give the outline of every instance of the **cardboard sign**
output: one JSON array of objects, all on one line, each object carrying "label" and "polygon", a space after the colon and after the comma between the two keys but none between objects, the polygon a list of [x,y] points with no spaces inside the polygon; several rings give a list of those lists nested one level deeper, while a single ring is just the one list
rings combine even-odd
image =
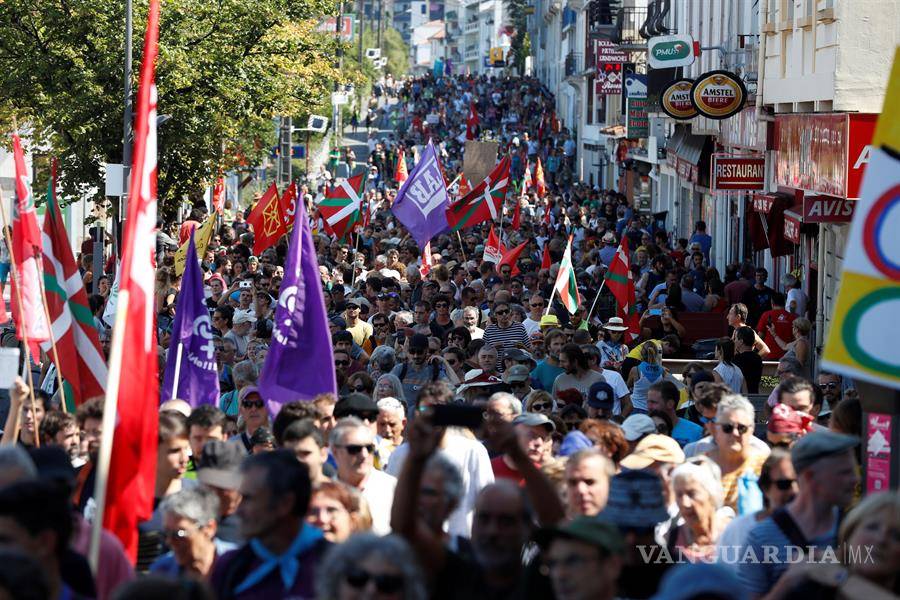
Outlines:
[{"label": "cardboard sign", "polygon": [[698,113],[691,101],[691,89],[694,83],[692,79],[683,78],[673,81],[667,86],[663,90],[660,95],[660,107],[666,114],[675,119],[680,120],[686,120],[694,118]]},{"label": "cardboard sign", "polygon": [[741,79],[729,71],[715,70],[705,73],[696,79],[691,89],[691,101],[695,109],[702,115],[712,119],[725,119],[739,112],[743,108],[747,95],[746,89]]},{"label": "cardboard sign", "polygon": [[491,141],[484,142],[472,140],[467,140],[465,144],[463,171],[466,178],[471,184],[473,188],[483,181],[495,166],[497,161],[497,153],[499,146],[499,142]]},{"label": "cardboard sign", "polygon": [[765,157],[735,156],[717,154],[712,156],[712,188],[716,190],[765,190]]}]

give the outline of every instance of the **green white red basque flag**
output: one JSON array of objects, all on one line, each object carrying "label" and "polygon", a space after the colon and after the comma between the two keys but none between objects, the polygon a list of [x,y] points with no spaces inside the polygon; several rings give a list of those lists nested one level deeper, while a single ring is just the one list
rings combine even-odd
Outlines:
[{"label": "green white red basque flag", "polygon": [[55,354],[49,340],[41,343],[41,347],[53,361],[64,379],[66,409],[71,410],[91,398],[104,396],[107,378],[107,368],[85,289],[71,249],[55,195],[56,165],[54,160],[47,195],[47,209],[43,224],[42,239],[43,273],[47,299],[47,307],[51,321],[51,333],[56,345]]},{"label": "green white red basque flag", "polygon": [[635,286],[630,268],[628,238],[624,236],[605,276],[605,283],[617,301],[617,314],[629,328],[630,339],[634,339],[640,334],[639,319],[635,305]]},{"label": "green white red basque flag", "polygon": [[462,198],[450,206],[445,213],[451,233],[471,227],[488,220],[497,220],[505,200],[510,183],[510,158],[506,155],[484,180]]},{"label": "green white red basque flag", "polygon": [[326,194],[326,198],[319,204],[319,210],[324,220],[324,228],[330,233],[341,239],[357,227],[362,225],[362,198],[367,172],[366,171],[341,182]]},{"label": "green white red basque flag", "polygon": [[577,286],[575,271],[573,266],[571,250],[572,240],[571,235],[561,262],[554,287],[560,299],[570,314],[574,314],[580,303],[580,298]]}]

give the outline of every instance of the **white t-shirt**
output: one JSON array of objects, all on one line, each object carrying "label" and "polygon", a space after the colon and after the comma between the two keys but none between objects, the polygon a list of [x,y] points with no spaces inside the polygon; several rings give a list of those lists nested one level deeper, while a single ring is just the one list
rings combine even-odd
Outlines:
[{"label": "white t-shirt", "polygon": [[531,336],[536,332],[540,331],[540,322],[533,320],[529,317],[522,322],[522,324],[525,328],[528,335]]},{"label": "white t-shirt", "polygon": [[799,288],[793,288],[788,291],[786,299],[786,307],[790,312],[790,306],[792,302],[796,302],[796,306],[792,313],[797,315],[805,317],[807,308],[808,298],[806,294]]},{"label": "white t-shirt", "polygon": [[[459,507],[448,517],[447,532],[452,536],[470,537],[471,527],[476,498],[481,489],[495,480],[487,450],[481,443],[464,435],[450,427],[445,436],[443,446],[440,450],[461,472],[464,492]],[[399,476],[409,451],[409,445],[405,442],[393,451],[386,469],[389,474]]]},{"label": "white t-shirt", "polygon": [[391,531],[390,522],[392,505],[397,479],[392,475],[373,469],[364,482],[361,494],[368,504],[372,517],[372,531],[379,535],[388,535]]},{"label": "white t-shirt", "polygon": [[624,379],[618,371],[607,369],[603,369],[602,373],[606,381],[613,389],[615,393],[615,398],[613,410],[613,414],[617,415],[621,414],[621,398],[630,394],[631,393]]},{"label": "white t-shirt", "polygon": [[[686,444],[683,449],[686,459],[695,456],[707,453],[715,448],[716,444],[712,436],[706,436],[697,441]],[[768,457],[771,452],[771,449],[766,442],[754,436],[750,436],[750,444],[754,451],[763,454]]]}]

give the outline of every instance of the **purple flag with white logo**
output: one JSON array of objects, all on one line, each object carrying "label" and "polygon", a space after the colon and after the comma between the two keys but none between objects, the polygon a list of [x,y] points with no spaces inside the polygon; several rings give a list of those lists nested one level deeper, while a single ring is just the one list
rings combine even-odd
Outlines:
[{"label": "purple flag with white logo", "polygon": [[181,289],[178,297],[165,370],[164,382],[160,394],[162,402],[175,398],[186,400],[193,408],[205,404],[217,405],[219,397],[219,381],[211,321],[205,300],[202,276],[200,271],[193,234],[189,240]]},{"label": "purple flag with white logo", "polygon": [[399,191],[391,209],[400,222],[409,230],[421,250],[434,236],[449,228],[445,212],[449,204],[449,198],[436,150],[430,139],[420,159]]},{"label": "purple flag with white logo", "polygon": [[272,415],[277,414],[283,404],[297,400],[312,400],[317,394],[337,392],[337,388],[331,339],[314,245],[304,204],[299,202],[292,236],[285,263],[285,271],[276,308],[270,347],[259,380],[259,389]]}]

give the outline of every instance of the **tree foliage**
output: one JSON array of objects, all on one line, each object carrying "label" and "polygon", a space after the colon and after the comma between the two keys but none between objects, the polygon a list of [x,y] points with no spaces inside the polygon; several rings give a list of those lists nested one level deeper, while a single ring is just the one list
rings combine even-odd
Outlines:
[{"label": "tree foliage", "polygon": [[[336,13],[334,2],[327,0],[162,0],[157,76],[159,113],[171,116],[159,129],[159,196],[161,211],[170,212],[185,198],[196,200],[218,170],[256,164],[274,142],[273,117],[281,114],[302,116],[327,99],[334,81],[346,79],[335,67],[336,39],[314,31],[322,15]],[[34,142],[46,144],[60,157],[62,192],[72,200],[87,194],[102,202],[102,164],[122,161],[124,1],[98,0],[3,0],[0,4],[0,117],[12,113],[33,129]],[[148,0],[134,0],[134,86],[136,90],[142,51]]]},{"label": "tree foliage", "polygon": [[530,39],[527,32],[527,20],[526,7],[531,4],[526,0],[505,0],[509,11],[511,24],[515,30],[511,43],[510,52],[513,57],[513,68],[517,74],[523,74],[525,69],[525,60],[531,54],[531,48]]}]

